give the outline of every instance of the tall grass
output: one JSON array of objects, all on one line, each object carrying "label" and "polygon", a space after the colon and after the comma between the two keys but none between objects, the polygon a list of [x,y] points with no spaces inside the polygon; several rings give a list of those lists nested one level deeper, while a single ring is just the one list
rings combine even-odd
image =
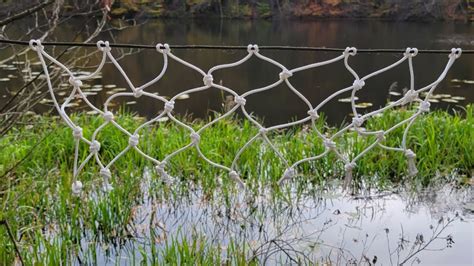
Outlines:
[{"label": "tall grass", "polygon": [[[0,176],[4,177],[0,185],[0,220],[7,220],[14,232],[24,259],[30,264],[60,264],[75,261],[75,255],[81,253],[80,246],[86,234],[93,237],[95,243],[114,243],[118,245],[132,237],[131,227],[137,220],[134,207],[146,200],[145,195],[175,204],[190,191],[198,187],[211,199],[218,190],[224,199],[224,204],[228,204],[237,188],[227,177],[227,173],[213,167],[200,158],[194,150],[184,152],[171,160],[169,172],[177,185],[170,186],[161,182],[153,173],[146,190],[143,186],[144,169],[153,169],[151,164],[134,151],[130,151],[112,167],[114,188],[105,198],[100,189],[101,182],[95,162],[89,162],[79,178],[85,185],[83,196],[77,197],[71,196],[72,164],[74,148],[71,132],[58,118],[44,116],[31,119],[12,130],[0,140]],[[401,182],[423,185],[440,180],[455,173],[459,180],[464,176],[469,176],[474,166],[474,106],[470,105],[462,112],[453,115],[440,111],[421,117],[410,130],[408,144],[417,154],[419,174],[411,179],[406,176],[406,160],[403,154],[387,151],[377,148],[358,161],[355,176],[354,187],[367,186],[382,188]],[[203,133],[200,146],[204,154],[219,163],[229,166],[237,150],[259,130],[250,123],[233,117],[213,125]],[[253,192],[263,184],[273,187],[275,197],[285,201],[287,191],[275,185],[285,167],[275,154],[259,141],[243,153],[238,164],[239,171]],[[233,242],[233,252],[228,252],[228,258],[221,257],[222,253],[215,248],[197,245],[196,241],[206,243],[205,239],[170,239],[163,248],[144,251],[145,257],[160,253],[157,257],[165,262],[178,263],[193,258],[190,264],[203,264],[230,261],[234,264],[245,264],[245,252]],[[140,148],[151,156],[162,159],[165,155],[190,142],[189,132],[171,122],[164,122],[141,132]],[[304,156],[320,153],[324,148],[316,134],[306,127],[298,127],[273,133],[269,136],[290,162],[298,160]],[[342,180],[344,166],[331,155],[319,160],[301,165],[298,170],[300,175],[294,182],[300,191],[311,185],[324,186],[327,182]],[[128,144],[128,139],[124,134],[112,127],[107,127],[98,137],[103,146],[100,155],[106,163]],[[367,122],[367,129],[386,128],[410,116],[414,110],[408,109],[388,112]],[[371,143],[372,139],[360,137],[354,132],[350,132],[343,137],[340,146],[348,154],[360,152]],[[0,264],[11,264],[15,259],[14,247],[4,228],[0,226]],[[81,114],[72,118],[84,127],[84,134],[88,138],[103,119]],[[141,122],[131,113],[123,113],[117,116],[118,122],[128,129],[135,129]],[[387,135],[385,145],[399,147],[403,132],[402,128]],[[336,128],[328,127],[322,119],[316,124],[322,131],[335,132]],[[206,122],[187,119],[197,129]],[[81,157],[86,158],[88,149],[83,144]],[[82,256],[94,260],[94,253]]]}]

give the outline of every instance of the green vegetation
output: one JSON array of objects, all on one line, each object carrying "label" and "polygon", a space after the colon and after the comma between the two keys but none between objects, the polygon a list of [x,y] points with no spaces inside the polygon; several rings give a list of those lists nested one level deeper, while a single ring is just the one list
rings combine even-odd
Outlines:
[{"label": "green vegetation", "polygon": [[[217,197],[224,206],[240,191],[227,177],[227,173],[213,167],[197,156],[194,150],[184,152],[171,159],[168,171],[175,179],[175,185],[164,184],[153,172],[145,185],[144,172],[152,168],[152,164],[134,151],[129,152],[112,167],[114,190],[105,196],[100,190],[101,182],[96,164],[90,161],[79,178],[84,184],[84,193],[78,198],[71,194],[72,165],[74,144],[70,129],[58,118],[40,116],[27,118],[0,140],[0,174],[3,178],[0,184],[0,220],[7,221],[17,241],[23,259],[28,264],[64,264],[78,259],[93,262],[98,258],[94,247],[111,243],[121,245],[135,238],[139,220],[137,208],[150,198],[162,203],[180,205],[183,197],[199,187],[207,201]],[[406,177],[406,160],[403,154],[376,148],[357,162],[353,190],[363,185],[383,189],[400,182],[418,185],[427,185],[455,175],[455,180],[463,183],[463,176],[469,176],[474,166],[474,106],[470,105],[463,112],[452,115],[439,111],[420,117],[409,132],[408,144],[417,154],[419,174],[412,178]],[[153,229],[161,227],[150,223],[150,232],[144,236],[152,245],[138,245],[132,257],[141,260],[178,264],[182,263],[206,265],[222,263],[245,264],[250,257],[245,250],[246,243],[227,243],[226,249],[200,235],[181,237],[179,232],[160,239]],[[238,149],[258,131],[253,125],[237,118],[231,118],[216,124],[203,132],[200,148],[210,159],[229,166]],[[256,194],[261,184],[271,185],[274,197],[285,199],[287,190],[276,185],[284,167],[272,151],[266,148],[264,143],[257,142],[244,152],[238,164],[239,170],[249,187],[249,195]],[[189,132],[172,122],[162,122],[141,132],[140,149],[159,159],[189,142]],[[308,127],[298,127],[273,133],[269,136],[290,162],[300,159],[302,154],[317,154],[323,151],[323,144]],[[298,178],[294,182],[298,192],[310,187],[324,187],[329,182],[342,180],[344,166],[332,155],[300,166]],[[106,127],[98,136],[103,148],[99,153],[104,161],[108,161],[127,145],[127,136],[112,127]],[[415,110],[408,109],[388,112],[367,122],[367,129],[386,128],[409,116]],[[358,137],[355,132],[349,132],[337,143],[349,154],[361,152],[374,139]],[[14,246],[4,226],[0,225],[0,264],[11,264],[15,259]],[[84,133],[87,138],[103,120],[94,116],[80,115],[72,118],[84,127]],[[118,122],[129,130],[135,128],[141,121],[127,112],[117,115]],[[385,145],[399,146],[403,131],[402,127],[387,136]],[[321,118],[317,125],[321,130],[333,132],[337,129],[327,127]],[[81,143],[81,157],[85,159],[88,149]],[[205,123],[193,120],[193,127],[198,128]]]}]

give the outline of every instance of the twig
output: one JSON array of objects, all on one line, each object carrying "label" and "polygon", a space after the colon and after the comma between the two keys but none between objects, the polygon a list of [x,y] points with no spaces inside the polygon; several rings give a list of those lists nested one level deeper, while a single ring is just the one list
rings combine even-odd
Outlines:
[{"label": "twig", "polygon": [[10,239],[13,244],[15,251],[17,254],[17,255],[19,258],[22,265],[25,265],[22,257],[20,253],[14,237],[12,233],[8,223],[7,220],[0,220],[0,225],[4,225],[6,229]]}]

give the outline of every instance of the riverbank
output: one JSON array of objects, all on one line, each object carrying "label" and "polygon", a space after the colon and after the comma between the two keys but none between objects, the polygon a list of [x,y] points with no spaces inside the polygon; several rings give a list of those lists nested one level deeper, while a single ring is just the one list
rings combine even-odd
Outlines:
[{"label": "riverbank", "polygon": [[195,0],[181,1],[142,1],[116,0],[110,8],[112,17],[123,18],[133,18],[137,17],[156,18],[210,17],[252,19],[260,18],[265,19],[285,18],[306,19],[336,18],[343,19],[377,19],[403,21],[474,21],[474,7],[470,1],[463,0],[449,1],[432,1],[428,3],[424,1],[396,1],[390,0],[368,1],[363,2],[352,0],[289,1],[281,0],[227,1]]}]

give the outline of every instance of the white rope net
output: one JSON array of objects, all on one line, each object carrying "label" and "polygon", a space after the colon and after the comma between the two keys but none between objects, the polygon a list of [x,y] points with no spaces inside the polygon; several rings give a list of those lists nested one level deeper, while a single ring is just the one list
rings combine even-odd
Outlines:
[{"label": "white rope net", "polygon": [[[140,86],[135,86],[112,54],[109,42],[97,41],[97,47],[102,54],[101,61],[96,70],[88,75],[78,75],[46,52],[41,44],[40,40],[30,40],[30,47],[37,53],[44,71],[53,103],[60,116],[71,129],[75,144],[72,193],[79,195],[84,185],[76,178],[89,160],[95,160],[100,168],[100,174],[104,181],[104,191],[112,190],[111,180],[112,176],[110,169],[119,158],[132,149],[153,163],[157,173],[164,180],[170,180],[166,170],[168,162],[176,155],[192,148],[208,163],[228,173],[228,177],[240,186],[246,187],[238,171],[238,161],[242,153],[259,138],[274,152],[286,167],[279,181],[280,184],[298,176],[297,169],[300,164],[321,158],[333,152],[345,165],[345,186],[352,180],[352,172],[358,160],[375,147],[404,153],[408,161],[408,174],[412,176],[418,173],[415,160],[416,155],[411,149],[407,148],[406,141],[409,129],[420,115],[430,111],[430,104],[428,99],[462,52],[460,48],[452,48],[446,66],[435,81],[421,88],[415,88],[413,64],[413,59],[418,53],[417,48],[407,48],[401,59],[381,69],[361,77],[349,66],[349,58],[356,55],[357,49],[349,46],[341,55],[325,61],[317,62],[292,69],[287,68],[275,60],[260,53],[257,45],[248,45],[246,56],[236,62],[214,66],[205,71],[191,63],[173,54],[168,44],[156,44],[156,50],[163,55],[163,67],[160,73],[152,80]],[[231,115],[240,109],[245,117],[259,129],[258,133],[251,138],[239,149],[230,165],[223,165],[209,159],[200,149],[201,134],[206,128]],[[266,127],[257,121],[245,108],[246,100],[248,96],[270,90],[283,83],[307,106],[307,116],[297,121]],[[357,113],[356,93],[363,88],[368,80],[401,64],[407,61],[410,75],[410,88],[403,96],[381,108],[364,114]],[[173,114],[175,100],[186,94],[190,94],[207,90],[212,88],[218,89],[232,95],[235,105],[228,111],[196,130],[178,119]],[[341,62],[354,78],[353,84],[335,92],[315,106],[291,84],[290,79],[297,72]],[[230,88],[214,83],[212,74],[217,70],[235,67],[244,63],[252,57],[256,57],[281,69],[276,81],[270,85],[250,90],[240,95]],[[141,150],[138,146],[140,139],[140,131],[155,123],[160,123],[165,116],[185,129],[189,130],[189,143],[160,159],[152,157]],[[291,162],[282,153],[268,137],[269,132],[290,127],[310,122],[312,130],[319,136],[325,148],[323,152]],[[109,109],[112,99],[123,97],[150,97],[164,103],[164,108],[157,116],[143,123],[131,133],[114,120],[114,115]],[[103,111],[90,102],[81,88],[83,85],[82,81],[89,80],[100,73],[107,60],[110,60],[127,82],[131,92],[117,92],[106,99]],[[201,74],[203,78],[203,85],[179,93],[169,98],[145,91],[146,89],[158,81],[166,74],[169,59],[175,61]],[[318,112],[325,104],[344,93],[350,93],[351,108],[353,115],[352,122],[330,136],[317,129],[315,122],[319,117]],[[72,100],[79,96],[87,105],[103,117],[104,122],[94,131],[90,139],[84,138],[82,128],[72,121],[66,110]],[[408,118],[385,130],[369,131],[362,127],[367,120],[389,109],[408,104],[413,102],[418,103],[418,109]],[[102,162],[99,150],[104,148],[97,140],[98,133],[108,125],[112,125],[128,136],[128,146],[120,152],[108,163]],[[337,139],[353,129],[361,136],[375,136],[375,141],[357,155],[349,159],[337,144]],[[46,62],[46,58],[65,71],[73,88],[68,96],[61,105],[56,98]],[[390,147],[383,144],[386,135],[405,124],[406,125],[400,147]],[[89,145],[89,155],[79,163],[79,151],[81,141]],[[421,93],[425,93],[424,99],[420,99]]]}]

